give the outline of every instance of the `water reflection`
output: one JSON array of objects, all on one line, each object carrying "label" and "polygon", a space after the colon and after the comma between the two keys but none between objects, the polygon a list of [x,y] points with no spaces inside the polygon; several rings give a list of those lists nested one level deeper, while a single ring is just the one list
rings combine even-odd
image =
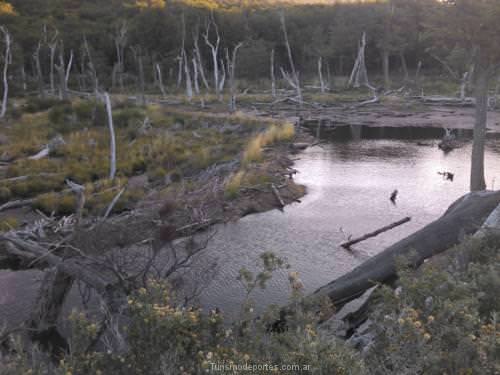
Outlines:
[{"label": "water reflection", "polygon": [[[206,257],[219,259],[219,273],[201,297],[201,304],[209,308],[218,307],[234,317],[243,298],[243,289],[236,280],[240,267],[254,269],[260,252],[273,251],[288,260],[294,270],[298,270],[306,288],[310,292],[347,272],[368,257],[424,226],[441,215],[453,201],[468,191],[471,146],[469,141],[461,149],[445,154],[437,148],[437,142],[444,134],[443,129],[427,128],[377,128],[344,126],[332,129],[317,123],[310,124],[312,134],[318,134],[329,143],[305,151],[294,167],[300,171],[296,180],[308,186],[308,194],[301,203],[286,207],[284,213],[276,211],[246,217],[237,222],[220,227]],[[280,304],[286,303],[289,291],[286,271],[282,271],[275,276],[265,291],[260,291],[253,296],[259,309],[270,303]],[[358,245],[352,254],[338,247],[347,234],[359,235],[400,219],[411,215],[412,222]],[[493,137],[487,141],[486,172],[490,187],[500,176],[500,142]],[[453,182],[447,181],[437,173],[447,171],[456,174]],[[388,198],[395,188],[399,190],[397,205],[393,206]],[[458,136],[466,138],[471,136],[471,131],[462,131]]]}]

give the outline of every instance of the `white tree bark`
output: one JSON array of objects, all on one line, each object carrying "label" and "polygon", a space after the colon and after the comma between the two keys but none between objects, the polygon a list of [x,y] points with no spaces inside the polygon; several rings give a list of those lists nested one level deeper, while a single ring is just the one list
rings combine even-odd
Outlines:
[{"label": "white tree bark", "polygon": [[93,84],[94,93],[97,99],[98,96],[99,88],[99,83],[96,69],[94,64],[93,61],[88,42],[86,37],[84,35],[84,46],[83,46],[88,58],[88,66],[91,77],[91,80]]},{"label": "white tree bark", "polygon": [[271,52],[270,65],[271,85],[271,90],[272,96],[275,98],[277,96],[276,87],[275,67],[275,49],[273,48]]},{"label": "white tree bark", "polygon": [[353,87],[358,88],[362,86],[365,86],[374,92],[375,88],[370,85],[368,78],[365,59],[366,39],[366,34],[367,33],[363,32],[358,51],[358,55],[353,68],[348,84],[349,87]]},{"label": "white tree bark", "polygon": [[326,85],[323,76],[322,58],[321,55],[318,59],[318,74],[320,86],[320,89],[321,93],[325,93],[326,89]]},{"label": "white tree bark", "polygon": [[59,33],[57,29],[56,29],[48,45],[50,52],[50,72],[49,70],[50,78],[49,76],[50,82],[50,89],[52,94],[55,94],[55,81],[54,77],[55,59],[55,54],[57,47],[59,43],[59,38],[58,40]]},{"label": "white tree bark", "polygon": [[108,124],[110,135],[110,170],[109,177],[112,181],[115,177],[116,173],[116,143],[114,127],[113,121],[111,100],[108,93],[106,91],[103,95],[103,97],[106,109],[108,120]]},{"label": "white tree bark", "polygon": [[156,63],[155,66],[156,78],[161,92],[163,97],[165,98],[166,96],[166,90],[163,81],[163,79],[161,67],[159,63]]},{"label": "white tree bark", "polygon": [[[207,21],[207,26],[203,37],[207,46],[211,49],[212,61],[213,65],[214,83],[215,92],[218,97],[220,93],[219,72],[219,62],[218,58],[220,43],[221,40],[217,25],[212,14],[208,22]],[[216,36],[216,40],[214,44],[210,40],[210,26],[213,25],[215,30]]]},{"label": "white tree bark", "polygon": [[187,54],[186,53],[184,49],[182,52],[182,56],[184,63],[183,62],[184,67],[186,86],[186,95],[188,99],[188,101],[191,101],[193,97],[193,89],[190,70],[190,64],[188,64]]},{"label": "white tree bark", "polygon": [[113,70],[112,85],[115,86],[116,82],[116,76],[118,76],[118,80],[120,85],[120,88],[123,92],[124,86],[123,77],[125,69],[124,66],[124,58],[125,48],[127,44],[128,24],[124,21],[116,31],[114,38],[116,53],[117,57],[117,61]]},{"label": "white tree bark", "polygon": [[45,96],[44,83],[43,75],[41,67],[40,58],[41,44],[41,40],[38,44],[36,49],[33,55],[37,77],[40,98]]},{"label": "white tree bark", "polygon": [[192,61],[194,77],[193,76],[194,87],[196,95],[200,95],[199,78],[198,64],[196,59],[196,55],[194,55],[192,59]]},{"label": "white tree bark", "polygon": [[210,87],[206,78],[205,71],[202,60],[201,55],[199,44],[199,25],[197,24],[195,29],[195,33],[193,33],[194,49],[194,57],[196,60],[198,66],[197,70],[199,71],[199,74],[203,83],[203,84],[208,91]]},{"label": "white tree bark", "polygon": [[226,50],[226,55],[227,67],[229,75],[230,100],[229,104],[229,108],[230,112],[236,111],[236,81],[235,77],[236,73],[236,64],[237,54],[238,50],[242,47],[243,43],[239,42],[234,48],[232,52],[232,56],[230,57],[228,48]]},{"label": "white tree bark", "polygon": [[301,103],[303,102],[301,86],[300,85],[299,75],[295,67],[291,49],[290,45],[286,26],[285,13],[281,11],[280,18],[281,26],[283,33],[289,61],[291,71],[291,75],[289,74],[282,68],[281,69],[283,76],[296,91],[297,96],[297,100]]},{"label": "white tree bark", "polygon": [[3,76],[2,74],[3,81],[3,85],[4,91],[3,89],[2,105],[0,113],[0,118],[4,118],[6,114],[7,109],[9,88],[8,79],[8,68],[12,61],[12,55],[11,51],[12,39],[10,34],[8,30],[4,26],[0,26],[0,32],[3,34],[5,46],[4,59]]}]

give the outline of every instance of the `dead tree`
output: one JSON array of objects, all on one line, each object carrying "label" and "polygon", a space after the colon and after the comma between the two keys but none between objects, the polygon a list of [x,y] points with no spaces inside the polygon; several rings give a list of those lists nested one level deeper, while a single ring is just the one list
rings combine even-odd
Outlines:
[{"label": "dead tree", "polygon": [[161,93],[164,98],[165,98],[167,94],[166,91],[163,81],[163,77],[161,67],[159,63],[156,63],[155,66],[155,73],[156,81],[159,87]]},{"label": "dead tree", "polygon": [[193,71],[193,78],[194,88],[196,95],[199,95],[200,93],[199,78],[199,72],[198,65],[196,57],[196,55],[194,55],[192,59]]},{"label": "dead tree", "polygon": [[186,87],[186,95],[188,99],[188,101],[191,101],[193,97],[193,87],[191,77],[190,69],[190,65],[188,61],[187,55],[184,49],[181,54],[182,56],[185,75]]},{"label": "dead tree", "polygon": [[322,59],[321,55],[318,59],[318,74],[320,86],[320,89],[321,93],[325,93],[326,89],[326,85],[323,76],[323,66]]},{"label": "dead tree", "polygon": [[[214,87],[216,95],[219,96],[220,92],[219,73],[219,50],[221,38],[219,32],[218,27],[214,19],[213,13],[212,13],[207,23],[205,32],[203,35],[206,45],[210,48],[211,52],[212,58],[214,81]],[[210,28],[212,24],[215,31],[216,39],[213,44],[210,40]]]},{"label": "dead tree", "polygon": [[4,63],[2,78],[3,80],[3,85],[4,91],[3,89],[2,106],[0,112],[0,118],[4,118],[6,114],[7,109],[9,88],[8,77],[8,68],[12,61],[12,54],[11,50],[12,40],[11,36],[8,30],[4,26],[0,26],[0,32],[4,35],[5,51],[3,55]]},{"label": "dead tree", "polygon": [[42,72],[40,60],[40,53],[42,45],[41,41],[40,40],[35,51],[33,55],[34,62],[36,71],[38,84],[39,94],[40,97],[45,97],[44,82],[43,74]]},{"label": "dead tree", "polygon": [[68,93],[68,84],[72,67],[74,55],[71,49],[69,59],[67,65],[65,64],[64,55],[64,49],[61,41],[61,45],[59,49],[59,64],[56,64],[55,67],[59,77],[59,95],[60,99],[67,99]]},{"label": "dead tree", "polygon": [[271,52],[270,62],[270,66],[271,86],[271,92],[274,99],[277,96],[276,87],[275,67],[275,49],[273,48]]},{"label": "dead tree", "polygon": [[55,64],[55,56],[56,50],[59,44],[59,31],[55,28],[54,34],[50,40],[47,44],[49,48],[50,53],[49,58],[50,56],[49,78],[50,82],[50,90],[52,95],[56,94],[55,93],[55,78],[54,74]]},{"label": "dead tree", "polygon": [[178,63],[178,69],[177,88],[180,88],[185,72],[184,64],[185,62],[185,52],[186,32],[185,17],[184,13],[182,13],[181,20],[181,47],[179,53],[179,54],[176,58],[176,59]]},{"label": "dead tree", "polygon": [[281,67],[281,72],[283,77],[296,92],[297,99],[299,103],[303,102],[302,92],[300,84],[299,75],[295,67],[291,49],[290,45],[286,26],[285,13],[281,11],[280,16],[280,22],[284,37],[291,73],[289,73]]},{"label": "dead tree", "polygon": [[134,59],[137,65],[138,82],[140,97],[140,104],[143,106],[147,105],[146,104],[145,89],[145,82],[143,62],[142,50],[140,46],[136,46],[138,47],[130,47],[133,53]]},{"label": "dead tree", "polygon": [[352,87],[357,88],[364,86],[368,88],[373,91],[375,91],[374,87],[370,85],[367,72],[365,59],[366,39],[366,34],[367,33],[363,32],[359,45],[357,57],[348,83],[348,87]]},{"label": "dead tree", "polygon": [[108,125],[110,136],[110,168],[109,179],[114,180],[116,172],[116,144],[114,126],[113,122],[112,107],[110,98],[108,93],[106,91],[102,96],[105,104],[107,115],[108,121]]},{"label": "dead tree", "polygon": [[84,36],[83,41],[84,41],[83,46],[84,49],[88,59],[88,64],[87,64],[90,76],[93,86],[93,90],[96,97],[97,98],[98,97],[99,89],[99,82],[96,69],[94,64],[93,61],[88,42],[86,36]]},{"label": "dead tree", "polygon": [[236,64],[237,54],[238,50],[242,47],[243,43],[239,42],[233,49],[231,57],[230,58],[229,49],[226,48],[226,61],[229,79],[230,98],[229,107],[230,112],[236,111],[236,81],[235,77],[236,73]]},{"label": "dead tree", "polygon": [[199,24],[197,23],[195,27],[195,32],[193,33],[194,53],[194,58],[196,61],[197,69],[202,80],[203,84],[208,91],[210,89],[205,73],[205,71],[201,55],[199,44]]},{"label": "dead tree", "polygon": [[123,92],[124,86],[123,78],[124,72],[124,58],[125,50],[127,43],[128,35],[128,25],[124,20],[116,31],[114,37],[114,41],[116,53],[117,60],[113,69],[112,76],[112,87],[116,86],[117,76],[120,86],[120,88]]}]

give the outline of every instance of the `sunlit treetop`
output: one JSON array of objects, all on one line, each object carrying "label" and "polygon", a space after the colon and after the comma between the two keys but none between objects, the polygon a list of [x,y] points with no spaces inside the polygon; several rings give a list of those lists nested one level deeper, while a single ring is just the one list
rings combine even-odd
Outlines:
[{"label": "sunlit treetop", "polygon": [[134,6],[137,8],[142,9],[161,9],[165,8],[166,4],[166,0],[135,0]]},{"label": "sunlit treetop", "polygon": [[0,15],[15,15],[17,14],[13,6],[9,3],[5,1],[0,1]]}]

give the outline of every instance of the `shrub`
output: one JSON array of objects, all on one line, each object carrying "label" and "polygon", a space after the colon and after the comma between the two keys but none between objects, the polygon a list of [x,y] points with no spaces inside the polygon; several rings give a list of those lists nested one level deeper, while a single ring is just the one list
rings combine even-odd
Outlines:
[{"label": "shrub", "polygon": [[500,288],[499,238],[489,238],[481,241],[470,240],[452,251],[444,266],[430,265],[417,273],[404,269],[400,269],[400,293],[396,294],[386,287],[382,292],[383,302],[373,314],[376,324],[376,338],[374,346],[369,351],[368,366],[373,370],[373,374],[399,374],[403,373],[426,374],[492,374],[500,371],[500,364],[497,359],[500,352],[499,337],[500,325],[498,319],[499,304],[497,292]]},{"label": "shrub", "polygon": [[35,113],[47,110],[52,107],[57,105],[64,104],[68,104],[68,101],[62,101],[56,98],[45,98],[33,97],[28,99],[24,107],[24,110],[29,113]]},{"label": "shrub", "polygon": [[113,113],[113,121],[114,125],[118,128],[125,128],[130,126],[137,125],[138,123],[143,121],[145,116],[144,111],[138,108],[133,107],[129,107],[124,109],[116,110]]}]

